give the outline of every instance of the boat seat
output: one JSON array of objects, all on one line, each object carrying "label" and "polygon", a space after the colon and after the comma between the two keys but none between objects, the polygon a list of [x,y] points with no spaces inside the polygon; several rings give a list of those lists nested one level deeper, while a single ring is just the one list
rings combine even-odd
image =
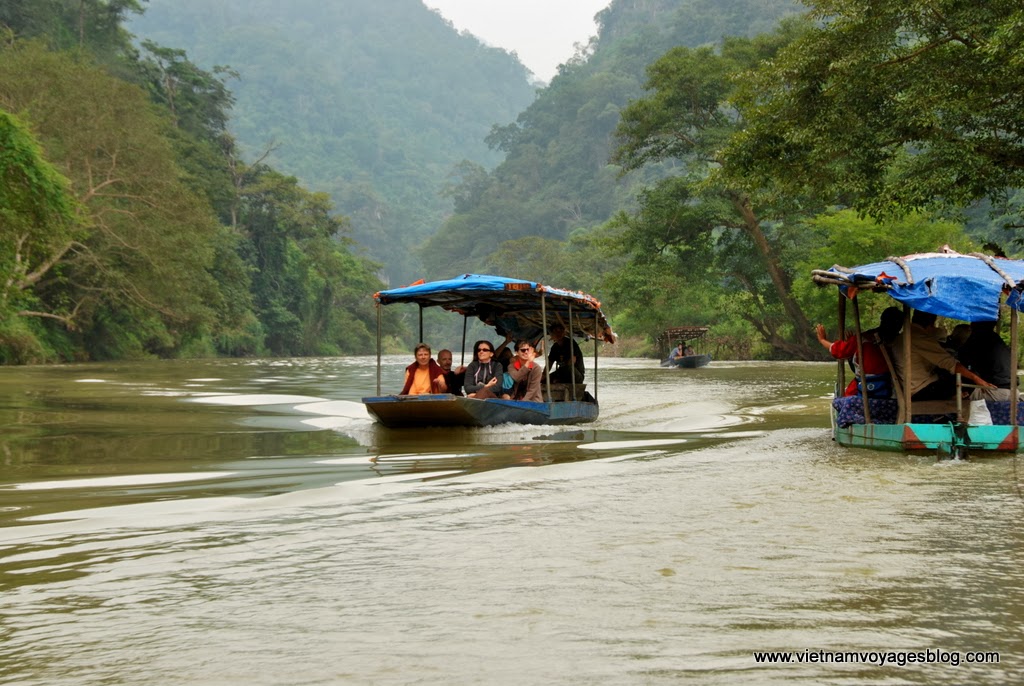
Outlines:
[{"label": "boat seat", "polygon": [[[951,401],[919,401],[914,403],[914,413],[911,422],[924,424],[949,422],[956,419],[955,403]],[[837,412],[837,424],[841,427],[865,423],[862,400],[861,395],[834,398],[832,404]],[[873,424],[897,424],[899,406],[898,401],[894,398],[873,398],[868,400]],[[993,423],[1000,423],[993,414]],[[1008,417],[1008,407],[1004,411]]]},{"label": "boat seat", "polygon": [[[574,399],[573,392],[573,384],[553,383],[550,386],[550,397],[545,391],[545,402],[556,402],[571,401]],[[587,383],[575,384],[575,399],[579,401],[584,399]],[[542,381],[542,392],[545,388],[545,384]]]},{"label": "boat seat", "polygon": [[[1010,400],[986,400],[986,404],[989,410],[993,425],[1010,425]],[[1019,402],[1017,410],[1018,417],[1017,422],[1017,426],[1024,426],[1024,402]]]},{"label": "boat seat", "polygon": [[[834,398],[832,404],[837,412],[837,422],[840,427],[845,427],[855,424],[864,424],[865,420],[861,395]],[[873,423],[882,424],[895,424],[897,419],[899,406],[897,400],[893,398],[874,398],[869,400],[870,411]]]}]

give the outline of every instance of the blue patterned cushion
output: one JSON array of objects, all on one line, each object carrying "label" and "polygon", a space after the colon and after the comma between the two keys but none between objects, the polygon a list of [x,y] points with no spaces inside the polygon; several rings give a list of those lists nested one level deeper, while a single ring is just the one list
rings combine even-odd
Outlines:
[{"label": "blue patterned cushion", "polygon": [[[848,396],[834,399],[832,404],[838,415],[837,419],[839,427],[845,427],[854,424],[865,424],[862,400],[861,396]],[[896,399],[869,399],[872,422],[882,424],[895,424],[898,416],[898,403]]]},{"label": "blue patterned cushion", "polygon": [[[1009,425],[1010,413],[1010,400],[1001,401],[991,400],[986,400],[986,404],[992,419],[992,423],[998,425]],[[1024,425],[1024,402],[1018,402],[1018,425]]]}]

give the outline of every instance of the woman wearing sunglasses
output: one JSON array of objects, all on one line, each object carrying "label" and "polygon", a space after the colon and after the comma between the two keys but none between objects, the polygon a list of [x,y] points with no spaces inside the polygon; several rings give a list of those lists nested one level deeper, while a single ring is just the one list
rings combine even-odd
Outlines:
[{"label": "woman wearing sunglasses", "polygon": [[541,381],[543,374],[543,367],[535,363],[536,352],[532,343],[522,339],[515,346],[517,353],[509,365],[508,372],[514,382],[511,392],[511,399],[538,402],[544,402],[541,387]]},{"label": "woman wearing sunglasses", "polygon": [[482,399],[500,397],[501,391],[501,378],[504,371],[500,363],[493,359],[494,349],[491,343],[486,340],[479,340],[474,345],[474,359],[466,367],[464,379],[464,389],[467,396]]}]

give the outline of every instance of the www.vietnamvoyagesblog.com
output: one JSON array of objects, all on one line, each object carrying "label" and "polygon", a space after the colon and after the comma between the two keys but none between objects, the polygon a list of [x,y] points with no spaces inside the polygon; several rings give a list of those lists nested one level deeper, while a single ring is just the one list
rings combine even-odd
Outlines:
[{"label": "www.vietnamvoyagesblog.com", "polygon": [[965,652],[931,649],[916,651],[831,651],[807,649],[803,651],[766,651],[753,653],[755,662],[766,664],[815,664],[837,664],[850,663],[873,664],[881,666],[892,665],[905,666],[915,664],[947,664],[951,666],[958,666],[962,664],[997,664],[1001,661],[999,653],[992,651]]}]

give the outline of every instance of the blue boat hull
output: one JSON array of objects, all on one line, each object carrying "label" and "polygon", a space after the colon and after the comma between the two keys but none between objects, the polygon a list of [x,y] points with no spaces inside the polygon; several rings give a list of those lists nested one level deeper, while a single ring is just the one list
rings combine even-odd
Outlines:
[{"label": "blue boat hull", "polygon": [[662,361],[661,366],[666,367],[695,368],[705,366],[711,362],[712,358],[710,354],[701,354],[699,355],[690,355],[679,358]]},{"label": "blue boat hull", "polygon": [[438,426],[456,426],[479,427],[510,423],[541,425],[567,425],[596,421],[599,412],[597,403],[581,401],[551,402],[533,402],[493,399],[483,400],[446,394],[438,395],[388,396],[366,397],[362,400],[368,412],[382,425],[391,428]]}]

